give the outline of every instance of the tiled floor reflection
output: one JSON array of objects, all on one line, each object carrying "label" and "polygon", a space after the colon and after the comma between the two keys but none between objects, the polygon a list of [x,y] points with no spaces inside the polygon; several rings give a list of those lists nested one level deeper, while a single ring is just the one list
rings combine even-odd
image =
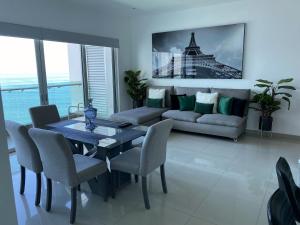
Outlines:
[{"label": "tiled floor reflection", "polygon": [[[279,156],[285,156],[291,165],[296,180],[298,180],[298,166],[297,162],[300,157],[299,141],[279,138],[262,138],[254,136],[243,136],[237,144],[231,140],[177,132],[173,132],[170,137],[168,144],[168,153],[166,167],[166,174],[169,193],[166,195],[162,193],[159,171],[155,171],[149,179],[150,201],[152,208],[148,211],[144,209],[140,184],[132,183],[117,194],[116,199],[110,199],[105,203],[102,197],[91,194],[88,185],[83,185],[82,192],[78,194],[78,203],[77,224],[92,225],[183,225],[267,225],[266,206],[268,199],[277,186],[276,175],[274,167]],[[27,173],[25,196],[19,196],[19,178],[18,167],[13,166],[13,177],[19,225],[58,225],[69,224],[70,198],[70,192],[60,184],[54,184],[53,191],[53,205],[51,213],[45,212],[45,181],[43,180],[42,202],[41,207],[34,207],[35,185],[35,176],[31,173]],[[13,156],[12,163],[16,161]]]}]

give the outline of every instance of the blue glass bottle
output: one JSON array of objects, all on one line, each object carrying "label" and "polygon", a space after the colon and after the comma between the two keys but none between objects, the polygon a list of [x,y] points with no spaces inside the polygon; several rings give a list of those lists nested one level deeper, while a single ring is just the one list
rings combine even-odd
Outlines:
[{"label": "blue glass bottle", "polygon": [[92,103],[92,99],[89,99],[88,101],[88,105],[85,109],[84,111],[86,123],[86,129],[93,131],[96,127],[95,123],[94,122],[95,118],[96,120],[97,114],[97,109],[93,107]]}]

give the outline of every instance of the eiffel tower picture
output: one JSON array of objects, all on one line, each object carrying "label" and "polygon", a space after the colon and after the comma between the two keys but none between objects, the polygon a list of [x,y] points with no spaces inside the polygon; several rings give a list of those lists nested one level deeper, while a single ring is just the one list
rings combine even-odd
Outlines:
[{"label": "eiffel tower picture", "polygon": [[[210,31],[207,27],[205,32],[197,32],[197,30],[181,31],[175,31],[175,37],[176,38],[168,37],[168,35],[174,35],[174,32],[162,33],[163,37],[161,38],[164,43],[167,43],[167,40],[171,41],[170,46],[162,46],[158,44],[159,38],[153,37],[153,51],[152,55],[153,59],[153,78],[170,78],[193,79],[242,79],[243,48],[244,36],[244,24],[240,24],[236,25],[228,25],[231,26],[239,26],[236,30],[240,30],[240,32],[234,32],[233,37],[232,38],[229,32],[220,32],[220,27],[214,32],[217,36],[214,43],[214,35],[211,34],[207,35],[203,35],[203,37],[208,36],[212,37],[212,40],[204,41],[203,42],[210,46],[217,46],[210,51],[213,53],[211,55],[207,48],[203,51],[196,41],[196,34],[199,36]],[[185,47],[171,40],[178,40],[180,34],[176,32],[184,32],[189,34],[189,44]],[[218,31],[220,33],[227,34],[227,42],[222,40],[218,35]],[[214,56],[213,51],[215,48],[218,50]],[[160,35],[161,33],[153,34],[153,36]],[[230,48],[230,44],[233,45],[232,51]],[[225,30],[229,26],[223,26]],[[227,46],[221,46],[223,42]],[[239,44],[242,46],[233,46]],[[181,36],[188,36],[185,34]]]}]

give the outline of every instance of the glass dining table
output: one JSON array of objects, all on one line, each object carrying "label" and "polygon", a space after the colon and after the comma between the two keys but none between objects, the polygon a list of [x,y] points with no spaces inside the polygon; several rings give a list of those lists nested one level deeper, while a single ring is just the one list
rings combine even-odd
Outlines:
[{"label": "glass dining table", "polygon": [[[105,119],[96,119],[93,121],[96,126],[94,130],[87,130],[84,117],[80,117],[61,121],[47,125],[46,129],[61,133],[67,139],[76,146],[81,154],[83,154],[83,146],[86,146],[87,151],[92,151],[91,157],[97,158],[107,162],[109,172],[110,170],[110,159],[134,147],[133,141],[138,139],[146,135],[147,130],[147,126],[140,126],[130,125],[123,127],[124,123],[112,121]],[[107,176],[103,175],[91,180],[88,182],[92,192],[99,195],[103,196],[108,185],[109,179],[108,181]],[[115,186],[115,190],[117,190],[121,187],[131,182],[131,174],[118,172],[118,176],[113,176],[116,180],[113,182]]]}]

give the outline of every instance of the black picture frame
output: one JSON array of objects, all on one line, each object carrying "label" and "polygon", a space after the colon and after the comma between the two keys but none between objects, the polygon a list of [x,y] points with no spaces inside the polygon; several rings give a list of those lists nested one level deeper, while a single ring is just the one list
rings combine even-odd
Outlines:
[{"label": "black picture frame", "polygon": [[242,79],[243,74],[245,31],[246,25],[245,23],[240,23],[238,24],[234,24],[210,27],[163,32],[152,34],[152,77],[155,78],[182,79]]}]

